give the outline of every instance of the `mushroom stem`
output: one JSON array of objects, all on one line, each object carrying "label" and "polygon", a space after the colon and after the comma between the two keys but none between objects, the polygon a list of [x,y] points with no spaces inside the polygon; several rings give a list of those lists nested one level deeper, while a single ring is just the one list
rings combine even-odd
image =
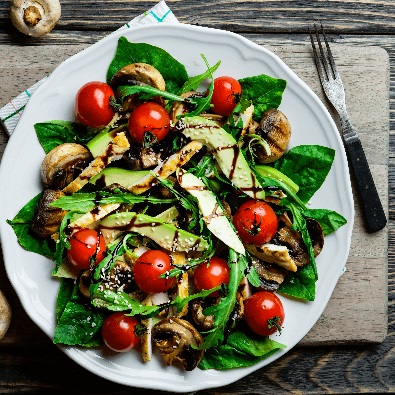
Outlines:
[{"label": "mushroom stem", "polygon": [[42,18],[42,16],[39,9],[35,6],[28,6],[24,11],[24,20],[26,24],[33,27],[37,25]]}]

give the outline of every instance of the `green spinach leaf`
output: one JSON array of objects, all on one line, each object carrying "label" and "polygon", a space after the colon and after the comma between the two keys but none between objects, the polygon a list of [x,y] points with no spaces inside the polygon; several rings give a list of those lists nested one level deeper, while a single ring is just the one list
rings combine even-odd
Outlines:
[{"label": "green spinach leaf", "polygon": [[286,86],[286,81],[282,79],[279,79],[263,74],[257,76],[247,77],[239,80],[242,87],[242,98],[249,100],[254,104],[254,119],[259,121],[262,117],[263,112],[272,108],[278,108],[282,100],[282,96]]},{"label": "green spinach leaf", "polygon": [[287,347],[267,337],[256,336],[248,331],[238,329],[229,335],[226,343],[210,349],[206,351],[199,365],[202,370],[209,369],[223,370],[251,366],[261,361],[280,349]]},{"label": "green spinach leaf", "polygon": [[305,218],[312,218],[317,220],[321,224],[325,236],[331,234],[339,228],[347,223],[347,220],[341,215],[334,211],[326,209],[308,209],[302,212]]},{"label": "green spinach leaf", "polygon": [[35,236],[30,232],[30,226],[34,217],[36,208],[43,193],[40,193],[28,202],[16,215],[13,220],[7,220],[7,222],[13,229],[19,243],[25,250],[33,252],[45,256],[49,258],[53,258],[55,250],[51,245],[49,239],[42,239]]},{"label": "green spinach leaf", "polygon": [[303,202],[307,203],[314,194],[321,186],[325,180],[331,168],[334,158],[336,152],[332,149],[327,147],[316,145],[301,145],[293,148],[283,155],[279,160],[274,163],[274,167],[292,179],[295,183],[299,185],[299,190],[297,195]]},{"label": "green spinach leaf", "polygon": [[94,134],[93,132],[89,132],[86,127],[77,123],[67,121],[56,120],[52,121],[42,122],[34,125],[37,137],[46,154],[59,145],[65,143],[73,143],[84,144],[93,138]]},{"label": "green spinach leaf", "polygon": [[[78,283],[75,283],[72,294],[67,286],[60,288],[60,294],[57,299],[57,310],[62,311],[55,330],[53,342],[56,344],[74,345],[78,345],[86,347],[92,347],[100,345],[101,341],[101,335],[100,330],[106,316],[105,312],[92,308],[90,301],[79,294],[78,289]],[[69,280],[63,279],[63,281],[74,283],[74,280]],[[69,294],[71,296],[65,304],[65,302]]]},{"label": "green spinach leaf", "polygon": [[133,43],[128,41],[127,38],[123,36],[119,38],[116,53],[108,68],[106,80],[108,84],[116,72],[126,65],[133,63],[146,63],[151,65],[157,69],[162,75],[166,83],[166,91],[177,94],[188,79],[188,75],[184,65],[179,62],[163,49],[146,43]]}]

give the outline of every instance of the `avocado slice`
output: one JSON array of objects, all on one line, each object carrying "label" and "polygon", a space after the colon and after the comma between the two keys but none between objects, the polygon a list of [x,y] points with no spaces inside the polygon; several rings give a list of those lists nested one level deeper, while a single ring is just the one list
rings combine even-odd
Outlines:
[{"label": "avocado slice", "polygon": [[122,212],[107,216],[99,225],[99,229],[104,229],[125,232],[135,232],[141,235],[149,238],[165,249],[171,251],[182,251],[186,252],[199,251],[205,251],[208,247],[208,243],[202,238],[184,230],[180,229],[175,226],[160,219],[143,214],[138,214],[134,212]]},{"label": "avocado slice", "polygon": [[107,168],[103,170],[90,180],[89,183],[103,187],[116,183],[128,189],[132,185],[136,183],[141,179],[147,175],[150,171],[144,171],[130,170],[114,167],[110,168]]},{"label": "avocado slice", "polygon": [[198,200],[198,206],[202,214],[207,227],[214,235],[228,246],[244,256],[245,250],[243,245],[225,214],[221,206],[218,204],[216,196],[212,191],[207,188],[203,181],[191,173],[186,173],[181,169],[177,169],[177,178],[180,185],[183,188]]},{"label": "avocado slice", "polygon": [[87,143],[86,142],[86,146],[89,150],[94,158],[102,154],[108,145],[114,138],[117,134],[121,132],[126,130],[126,126],[121,126],[111,130],[110,131],[108,127],[104,129],[100,132]]},{"label": "avocado slice", "polygon": [[198,116],[186,117],[183,120],[185,125],[182,131],[184,135],[194,140],[203,142],[213,153],[222,171],[229,180],[239,189],[250,197],[263,200],[265,197],[265,193],[255,176],[236,141],[232,136],[214,122]]}]

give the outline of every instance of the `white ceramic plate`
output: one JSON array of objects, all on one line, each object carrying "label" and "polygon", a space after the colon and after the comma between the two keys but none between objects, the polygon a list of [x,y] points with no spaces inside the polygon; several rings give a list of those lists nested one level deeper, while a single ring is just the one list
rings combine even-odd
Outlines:
[{"label": "white ceramic plate", "polygon": [[27,201],[41,191],[40,168],[44,153],[36,137],[33,124],[48,120],[73,120],[73,101],[76,92],[84,83],[93,80],[105,80],[107,68],[115,52],[118,38],[123,34],[131,41],[149,43],[163,48],[185,65],[190,75],[195,75],[204,71],[205,67],[200,54],[204,54],[211,65],[221,60],[221,65],[214,75],[229,75],[238,78],[264,73],[287,80],[287,85],[280,108],[287,116],[292,126],[293,133],[290,146],[305,144],[318,144],[334,148],[336,152],[334,164],[324,184],[311,200],[311,207],[332,209],[346,217],[349,223],[326,238],[324,250],[317,260],[319,277],[316,300],[307,304],[282,297],[286,314],[285,327],[281,336],[273,338],[288,346],[255,366],[227,371],[199,370],[184,373],[175,367],[165,367],[160,356],[149,363],[143,363],[139,354],[135,352],[106,355],[100,350],[91,350],[69,347],[59,347],[73,360],[90,371],[109,380],[131,386],[185,393],[191,391],[221,386],[231,383],[276,360],[298,343],[308,332],[321,315],[329,299],[348,256],[352,230],[354,211],[347,161],[341,140],[330,115],[315,94],[274,54],[238,35],[224,31],[180,24],[159,24],[125,30],[114,34],[69,59],[59,66],[31,97],[5,151],[0,168],[0,229],[6,270],[10,280],[18,295],[24,308],[33,321],[52,339],[55,327],[55,301],[59,282],[51,277],[52,262],[39,255],[25,251],[19,245],[12,229],[5,221],[14,217]]}]

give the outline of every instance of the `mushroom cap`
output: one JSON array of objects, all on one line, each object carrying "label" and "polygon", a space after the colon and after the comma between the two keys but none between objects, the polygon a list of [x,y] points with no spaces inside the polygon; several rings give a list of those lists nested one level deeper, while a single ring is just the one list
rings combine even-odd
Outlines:
[{"label": "mushroom cap", "polygon": [[52,149],[45,157],[41,166],[41,179],[45,187],[56,189],[62,189],[67,185],[72,182],[77,175],[75,172],[81,163],[83,164],[81,170],[86,167],[88,161],[92,161],[92,156],[89,150],[80,144],[72,143],[64,143]]},{"label": "mushroom cap", "polygon": [[10,17],[13,24],[21,33],[34,37],[39,37],[49,32],[53,29],[60,18],[61,14],[61,6],[59,0],[11,0],[10,11]]},{"label": "mushroom cap", "polygon": [[10,306],[6,298],[2,292],[0,290],[0,340],[4,337],[9,327],[11,321],[12,311]]}]

